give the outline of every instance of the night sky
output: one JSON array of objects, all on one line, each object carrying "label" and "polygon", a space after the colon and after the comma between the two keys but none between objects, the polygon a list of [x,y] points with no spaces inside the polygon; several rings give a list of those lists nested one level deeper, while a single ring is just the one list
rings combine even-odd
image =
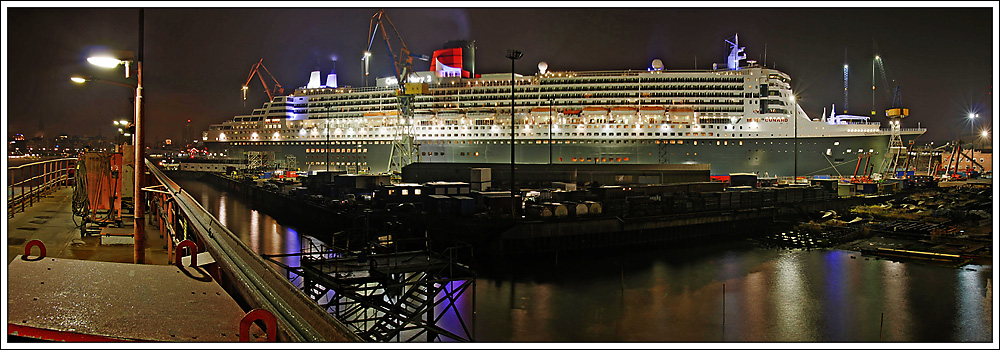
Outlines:
[{"label": "night sky", "polygon": [[[843,105],[843,64],[849,63],[849,114],[868,115],[872,107],[872,61],[876,45],[890,79],[897,81],[904,106],[911,109],[903,127],[925,126],[929,129],[921,140],[945,140],[968,136],[970,125],[965,115],[974,110],[980,114],[976,129],[992,123],[997,44],[997,3],[982,2],[947,8],[732,8],[390,8],[386,11],[411,52],[429,55],[449,40],[476,40],[477,74],[510,72],[505,50],[513,48],[525,53],[515,69],[518,74],[534,74],[540,61],[547,62],[550,70],[645,70],[653,58],[660,58],[668,69],[710,68],[713,62],[725,63],[725,39],[737,34],[748,58],[764,62],[768,65],[790,74],[793,88],[807,114],[818,118],[824,108]],[[378,8],[358,8],[146,8],[143,71],[148,144],[153,145],[167,138],[180,138],[183,122],[189,118],[197,135],[207,127],[259,107],[268,99],[259,81],[252,81],[245,105],[240,90],[254,64],[260,59],[288,92],[305,85],[311,70],[330,71],[336,58],[340,85],[363,86],[361,54],[367,46],[369,21]],[[138,46],[138,8],[34,8],[48,3],[20,3],[4,4],[4,114],[7,136],[20,132],[31,138],[43,127],[46,136],[116,134],[111,120],[131,117],[131,91],[124,87],[98,83],[79,85],[69,82],[70,75],[79,74],[124,82],[123,69],[109,70],[91,66],[84,61],[93,48],[136,50]],[[372,71],[377,76],[388,76],[392,70],[381,39],[375,43]],[[878,90],[874,103],[881,116],[893,97]],[[417,70],[426,70],[429,63],[414,60]]]}]

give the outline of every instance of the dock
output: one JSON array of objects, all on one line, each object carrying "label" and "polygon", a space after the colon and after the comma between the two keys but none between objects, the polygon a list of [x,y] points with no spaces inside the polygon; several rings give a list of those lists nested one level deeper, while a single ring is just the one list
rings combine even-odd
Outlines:
[{"label": "dock", "polygon": [[145,189],[151,205],[146,219],[145,264],[134,264],[136,251],[130,234],[132,219],[123,216],[121,227],[103,227],[97,233],[80,231],[81,221],[72,213],[73,187],[62,185],[51,187],[8,218],[7,277],[8,342],[56,341],[61,342],[135,341],[142,342],[212,342],[265,341],[354,342],[362,341],[272,269],[264,261],[238,242],[231,241],[233,234],[199,209],[192,198],[147,161],[150,173],[159,184]]}]

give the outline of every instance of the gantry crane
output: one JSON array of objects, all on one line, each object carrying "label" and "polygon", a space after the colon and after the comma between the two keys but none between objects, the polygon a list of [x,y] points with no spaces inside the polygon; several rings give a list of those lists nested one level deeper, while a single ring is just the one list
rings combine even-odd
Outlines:
[{"label": "gantry crane", "polygon": [[[242,87],[244,105],[245,107],[246,93],[248,89],[248,85],[255,75],[258,77],[265,90],[268,95],[268,101],[273,101],[275,95],[280,95],[284,93],[282,86],[278,82],[262,63],[263,59],[261,59],[258,63],[254,64],[251,68],[248,78]],[[259,70],[262,69],[271,79],[274,83],[273,88],[269,88],[262,75]]]},{"label": "gantry crane", "polygon": [[[371,17],[369,31],[368,50],[364,52],[363,58],[366,77],[369,73],[368,69],[372,45],[375,40],[375,35],[380,34],[392,59],[395,77],[398,86],[396,93],[398,106],[395,124],[396,129],[388,168],[394,181],[398,181],[401,177],[402,168],[419,159],[413,143],[413,119],[412,104],[414,95],[428,93],[428,83],[412,82],[411,77],[418,77],[412,65],[412,58],[427,60],[426,56],[411,54],[395,27],[384,10],[380,9]],[[390,36],[386,30],[386,23],[394,35]],[[398,42],[394,51],[393,39]]]}]

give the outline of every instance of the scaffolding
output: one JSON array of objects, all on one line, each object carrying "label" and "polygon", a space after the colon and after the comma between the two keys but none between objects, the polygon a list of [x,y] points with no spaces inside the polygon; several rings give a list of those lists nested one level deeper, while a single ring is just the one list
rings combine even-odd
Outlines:
[{"label": "scaffolding", "polygon": [[[396,241],[383,237],[381,241],[374,242],[362,250],[354,251],[334,248],[306,239],[300,253],[264,255],[265,258],[285,269],[288,276],[308,296],[363,339],[376,342],[445,341],[474,341],[475,289],[475,272],[457,261],[464,253],[471,257],[471,246],[459,246],[446,249],[441,253],[432,252],[428,239]],[[289,266],[280,259],[298,256],[299,266]],[[446,317],[452,326],[446,328],[438,324]],[[459,304],[471,304],[463,313]],[[471,301],[466,298],[471,289]],[[471,314],[472,322],[466,322]]]},{"label": "scaffolding", "polygon": [[890,131],[890,139],[887,152],[881,166],[883,179],[896,178],[897,171],[906,171],[907,158],[909,154],[907,147],[903,145],[901,134],[901,120],[908,116],[908,108],[893,108],[886,111],[886,115],[889,119]]}]

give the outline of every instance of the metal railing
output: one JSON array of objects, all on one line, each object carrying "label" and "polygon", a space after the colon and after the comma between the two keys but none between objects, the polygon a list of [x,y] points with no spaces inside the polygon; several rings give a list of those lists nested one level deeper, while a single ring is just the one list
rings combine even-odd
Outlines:
[{"label": "metal railing", "polygon": [[15,213],[22,212],[28,207],[39,201],[40,197],[58,189],[61,186],[71,186],[78,158],[61,158],[31,163],[7,168],[7,178],[8,218],[13,218]]},{"label": "metal railing", "polygon": [[208,251],[217,263],[221,276],[218,283],[239,301],[253,308],[261,308],[270,311],[277,319],[280,342],[313,342],[360,341],[362,340],[311,300],[286,278],[278,273],[259,255],[250,248],[205,209],[191,196],[147,159],[146,167],[155,179],[154,185],[142,189],[153,194],[153,214],[170,235],[168,241],[175,241],[173,236],[182,234],[196,242],[200,251]]}]

